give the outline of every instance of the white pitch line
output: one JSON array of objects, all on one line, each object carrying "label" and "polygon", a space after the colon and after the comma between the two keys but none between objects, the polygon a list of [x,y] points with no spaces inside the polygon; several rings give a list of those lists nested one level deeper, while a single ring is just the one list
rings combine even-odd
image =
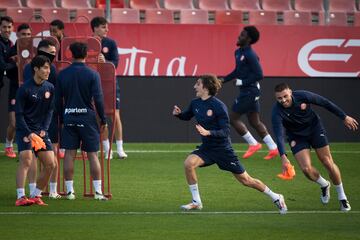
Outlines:
[{"label": "white pitch line", "polygon": [[[184,212],[0,212],[0,215],[185,215],[189,214],[194,215],[251,215],[272,214],[279,214],[279,211],[241,211],[219,212],[215,212],[193,211],[188,211]],[[360,214],[360,211],[351,211],[346,213],[339,211],[319,211],[313,210],[315,211],[288,211],[287,214]]]}]

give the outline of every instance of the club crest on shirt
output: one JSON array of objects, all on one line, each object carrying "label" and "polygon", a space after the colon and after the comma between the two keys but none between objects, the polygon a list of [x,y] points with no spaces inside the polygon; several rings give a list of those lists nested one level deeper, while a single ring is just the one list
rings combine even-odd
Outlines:
[{"label": "club crest on shirt", "polygon": [[300,106],[301,110],[305,110],[307,108],[307,104],[306,103],[302,103]]},{"label": "club crest on shirt", "polygon": [[45,93],[45,97],[47,100],[50,96],[50,92],[46,91]]},{"label": "club crest on shirt", "polygon": [[296,143],[296,141],[292,140],[294,141],[291,141],[290,145],[291,147],[295,147]]},{"label": "club crest on shirt", "polygon": [[207,111],[207,116],[211,117],[213,115],[213,111],[210,109],[208,110]]},{"label": "club crest on shirt", "polygon": [[245,57],[243,54],[240,58],[240,61],[243,61]]},{"label": "club crest on shirt", "polygon": [[15,105],[16,104],[16,100],[15,99],[11,99],[11,105]]},{"label": "club crest on shirt", "polygon": [[109,52],[109,48],[107,47],[103,47],[102,52],[104,53],[108,53]]}]

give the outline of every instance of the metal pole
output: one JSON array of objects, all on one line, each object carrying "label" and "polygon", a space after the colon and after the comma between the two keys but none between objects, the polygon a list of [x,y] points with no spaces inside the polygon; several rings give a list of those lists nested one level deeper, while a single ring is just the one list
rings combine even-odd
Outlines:
[{"label": "metal pole", "polygon": [[106,13],[105,11],[107,21],[110,22],[111,20],[111,2],[110,0],[106,0]]}]

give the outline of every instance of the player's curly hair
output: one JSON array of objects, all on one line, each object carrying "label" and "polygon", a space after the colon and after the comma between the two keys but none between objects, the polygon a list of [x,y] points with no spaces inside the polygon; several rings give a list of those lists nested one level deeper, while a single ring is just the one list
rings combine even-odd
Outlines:
[{"label": "player's curly hair", "polygon": [[247,26],[242,29],[244,30],[248,33],[248,37],[251,39],[250,44],[254,44],[259,40],[260,34],[256,27],[254,26]]},{"label": "player's curly hair", "polygon": [[222,87],[222,83],[220,79],[218,79],[215,75],[207,74],[208,75],[203,75],[199,78],[202,80],[203,86],[204,88],[208,89],[209,93],[209,95],[214,96],[216,95],[221,88]]}]

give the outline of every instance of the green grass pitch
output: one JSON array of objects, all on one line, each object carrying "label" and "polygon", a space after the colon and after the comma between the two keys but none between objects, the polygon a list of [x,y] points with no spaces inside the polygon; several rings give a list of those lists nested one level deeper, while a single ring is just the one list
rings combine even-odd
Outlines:
[{"label": "green grass pitch", "polygon": [[[280,158],[268,161],[262,159],[266,154],[265,150],[248,159],[240,160],[252,176],[260,179],[274,191],[283,193],[289,209],[288,215],[280,215],[269,198],[263,194],[240,185],[231,174],[220,170],[215,166],[198,169],[199,186],[204,208],[201,212],[183,213],[178,206],[189,202],[191,198],[184,176],[183,162],[188,153],[192,151],[197,144],[153,144],[126,144],[125,148],[129,156],[126,160],[112,159],[111,164],[112,201],[98,202],[92,199],[82,197],[82,170],[81,161],[77,161],[76,168],[75,189],[77,198],[75,201],[42,199],[50,206],[15,207],[16,192],[15,185],[16,160],[6,158],[2,151],[0,158],[0,239],[7,239],[128,239],[207,239],[317,239],[360,239],[360,143],[332,144],[333,157],[340,168],[346,193],[353,210],[348,213],[340,213],[335,187],[331,187],[331,201],[326,207],[320,203],[320,190],[318,185],[307,180],[301,172],[297,164],[293,161],[297,175],[293,181],[283,181],[275,176],[281,171]],[[312,152],[313,163],[328,180],[326,172]],[[234,144],[240,157],[247,146]]]}]

